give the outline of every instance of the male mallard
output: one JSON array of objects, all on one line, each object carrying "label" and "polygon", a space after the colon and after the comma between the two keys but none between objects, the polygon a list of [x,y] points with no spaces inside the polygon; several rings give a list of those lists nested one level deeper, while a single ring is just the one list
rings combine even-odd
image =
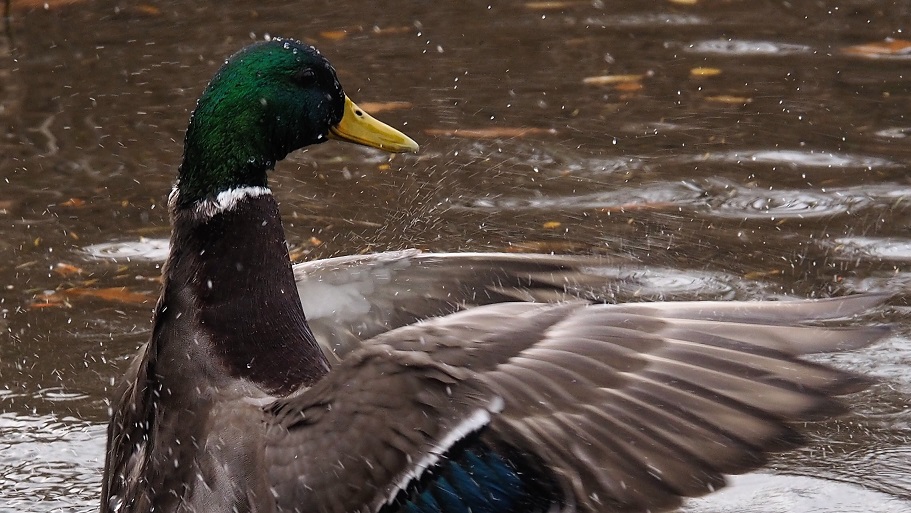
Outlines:
[{"label": "male mallard", "polygon": [[[109,429],[101,512],[428,512],[660,511],[723,486],[723,474],[744,472],[763,464],[767,454],[799,444],[798,424],[843,411],[837,396],[859,390],[869,382],[859,376],[798,358],[806,353],[861,347],[881,337],[884,329],[800,327],[796,323],[849,316],[877,305],[883,298],[868,295],[836,300],[777,303],[671,303],[594,305],[581,301],[556,303],[506,302],[478,307],[386,331],[425,314],[391,314],[366,331],[373,338],[347,345],[340,361],[332,365],[316,342],[301,308],[276,202],[267,186],[266,172],[293,150],[334,137],[391,151],[416,151],[417,145],[403,134],[369,117],[345,96],[330,64],[313,48],[295,41],[277,39],[252,45],[229,59],[206,88],[189,123],[178,181],[170,198],[173,232],[151,338],[131,366],[114,407]],[[487,273],[465,278],[497,280],[484,290],[508,287],[492,269],[501,264],[555,272],[573,263],[560,257],[487,257]],[[369,265],[415,264],[420,257],[408,253],[370,259]],[[423,294],[411,293],[402,301],[418,303]],[[518,288],[488,302],[507,300]],[[357,257],[338,265],[358,265]]]}]

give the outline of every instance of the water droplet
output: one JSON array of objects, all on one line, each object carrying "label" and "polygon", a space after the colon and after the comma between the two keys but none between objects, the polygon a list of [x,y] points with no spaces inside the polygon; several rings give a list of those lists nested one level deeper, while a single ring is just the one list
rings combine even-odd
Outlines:
[{"label": "water droplet", "polygon": [[123,504],[123,500],[119,495],[114,495],[109,498],[109,506],[112,511],[117,512],[122,508]]}]

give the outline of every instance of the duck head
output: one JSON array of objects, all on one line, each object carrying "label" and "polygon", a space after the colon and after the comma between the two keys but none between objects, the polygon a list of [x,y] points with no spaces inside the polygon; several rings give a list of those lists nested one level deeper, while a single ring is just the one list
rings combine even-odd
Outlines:
[{"label": "duck head", "polygon": [[371,117],[346,96],[332,66],[315,48],[294,40],[273,39],[249,46],[226,60],[200,97],[186,133],[184,155],[177,186],[177,208],[185,208],[230,189],[242,187],[266,187],[267,171],[292,151],[333,138],[395,152],[416,152],[419,146],[406,135]]}]

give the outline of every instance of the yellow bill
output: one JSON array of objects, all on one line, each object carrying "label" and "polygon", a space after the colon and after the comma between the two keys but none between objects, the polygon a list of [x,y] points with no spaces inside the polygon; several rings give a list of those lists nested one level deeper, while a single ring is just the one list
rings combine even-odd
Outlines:
[{"label": "yellow bill", "polygon": [[340,140],[351,142],[395,153],[408,152],[415,152],[419,151],[419,145],[409,137],[401,132],[372,117],[361,109],[346,96],[343,117],[338,124],[330,128],[330,137]]}]

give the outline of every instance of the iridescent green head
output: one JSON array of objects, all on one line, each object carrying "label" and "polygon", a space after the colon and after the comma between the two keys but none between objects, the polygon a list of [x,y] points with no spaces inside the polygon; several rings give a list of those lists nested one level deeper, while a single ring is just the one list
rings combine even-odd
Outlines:
[{"label": "iridescent green head", "polygon": [[266,172],[290,152],[311,144],[321,143],[332,137],[395,152],[415,151],[419,148],[410,138],[370,117],[346,97],[331,65],[315,48],[292,40],[273,39],[248,46],[227,60],[204,91],[191,118],[185,140],[185,151],[179,174],[177,207],[187,207],[224,191],[242,187],[266,186]]}]

